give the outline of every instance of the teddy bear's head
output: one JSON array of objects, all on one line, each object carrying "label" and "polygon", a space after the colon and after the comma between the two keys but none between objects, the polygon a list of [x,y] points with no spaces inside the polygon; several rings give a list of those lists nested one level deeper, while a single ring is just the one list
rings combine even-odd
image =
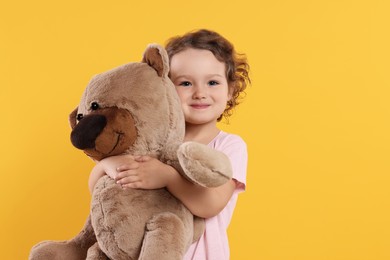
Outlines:
[{"label": "teddy bear's head", "polygon": [[181,108],[180,101],[175,90],[175,86],[168,77],[169,67],[168,56],[164,48],[156,44],[150,44],[145,51],[142,62],[129,63],[93,77],[86,88],[82,96],[81,101],[77,108],[71,113],[69,118],[72,129],[71,136],[71,141],[74,146],[84,151],[87,155],[96,160],[100,160],[106,157],[126,153],[138,155],[146,154],[158,157],[176,151],[184,137],[184,118]]}]

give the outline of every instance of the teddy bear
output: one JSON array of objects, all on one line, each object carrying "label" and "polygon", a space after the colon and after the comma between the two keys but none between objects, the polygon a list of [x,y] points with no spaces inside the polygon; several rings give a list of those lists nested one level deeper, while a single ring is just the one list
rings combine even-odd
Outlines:
[{"label": "teddy bear", "polygon": [[[194,142],[184,142],[185,122],[179,98],[174,85],[168,76],[169,70],[169,59],[165,49],[157,44],[149,44],[144,52],[142,61],[129,63],[94,76],[86,87],[78,107],[70,114],[69,119],[72,130],[71,135],[72,144],[94,160],[98,161],[110,156],[125,154],[152,156],[173,167],[184,177],[195,184],[207,187],[217,187],[231,179],[232,173],[230,162],[226,155],[205,145]],[[77,236],[67,241],[44,241],[34,246],[30,253],[29,260],[54,259],[110,259],[114,260],[129,259],[164,259],[169,260],[182,259],[189,246],[200,237],[204,230],[204,220],[195,216],[165,188],[152,190],[134,189],[123,189],[109,176],[100,177],[93,190],[90,213],[83,228]]]}]

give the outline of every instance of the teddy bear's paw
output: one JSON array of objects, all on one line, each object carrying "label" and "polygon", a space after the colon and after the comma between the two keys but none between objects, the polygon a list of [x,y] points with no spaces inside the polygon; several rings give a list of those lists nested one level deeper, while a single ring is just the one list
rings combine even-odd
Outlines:
[{"label": "teddy bear's paw", "polygon": [[71,241],[43,241],[33,247],[31,251],[29,256],[29,260],[45,260],[49,259],[54,260],[70,260],[68,259],[77,260],[81,260],[85,259],[86,254],[86,250],[79,245]]},{"label": "teddy bear's paw", "polygon": [[184,173],[189,180],[204,187],[216,187],[225,183],[232,178],[232,174],[231,165],[228,157],[223,153],[205,145],[194,142],[186,142],[181,144],[177,153],[180,164],[184,171]]},{"label": "teddy bear's paw", "polygon": [[98,243],[96,242],[95,244],[88,249],[88,253],[86,259],[87,260],[109,260],[109,259],[103,252],[99,247]]},{"label": "teddy bear's paw", "polygon": [[163,212],[153,216],[148,222],[146,226],[146,231],[140,254],[139,260],[157,259],[162,260],[179,260],[183,258],[187,248],[192,243],[192,238],[190,230],[187,230],[182,220],[176,215],[170,212]]}]

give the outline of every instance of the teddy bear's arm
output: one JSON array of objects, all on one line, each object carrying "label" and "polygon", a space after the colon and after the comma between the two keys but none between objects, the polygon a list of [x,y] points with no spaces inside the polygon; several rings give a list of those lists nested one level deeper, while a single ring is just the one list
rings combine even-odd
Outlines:
[{"label": "teddy bear's arm", "polygon": [[220,186],[228,181],[232,178],[232,171],[229,158],[223,153],[205,145],[194,142],[186,142],[181,144],[177,153],[180,164],[183,169],[185,177],[194,183],[204,187],[216,187]]}]

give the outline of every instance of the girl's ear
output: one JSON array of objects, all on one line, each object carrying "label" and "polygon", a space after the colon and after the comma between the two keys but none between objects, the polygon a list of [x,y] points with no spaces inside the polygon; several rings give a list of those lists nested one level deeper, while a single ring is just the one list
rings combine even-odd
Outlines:
[{"label": "girl's ear", "polygon": [[168,77],[169,69],[169,62],[168,55],[166,51],[161,45],[155,44],[149,44],[146,49],[143,56],[142,62],[147,63],[147,64],[155,69],[160,77]]}]

